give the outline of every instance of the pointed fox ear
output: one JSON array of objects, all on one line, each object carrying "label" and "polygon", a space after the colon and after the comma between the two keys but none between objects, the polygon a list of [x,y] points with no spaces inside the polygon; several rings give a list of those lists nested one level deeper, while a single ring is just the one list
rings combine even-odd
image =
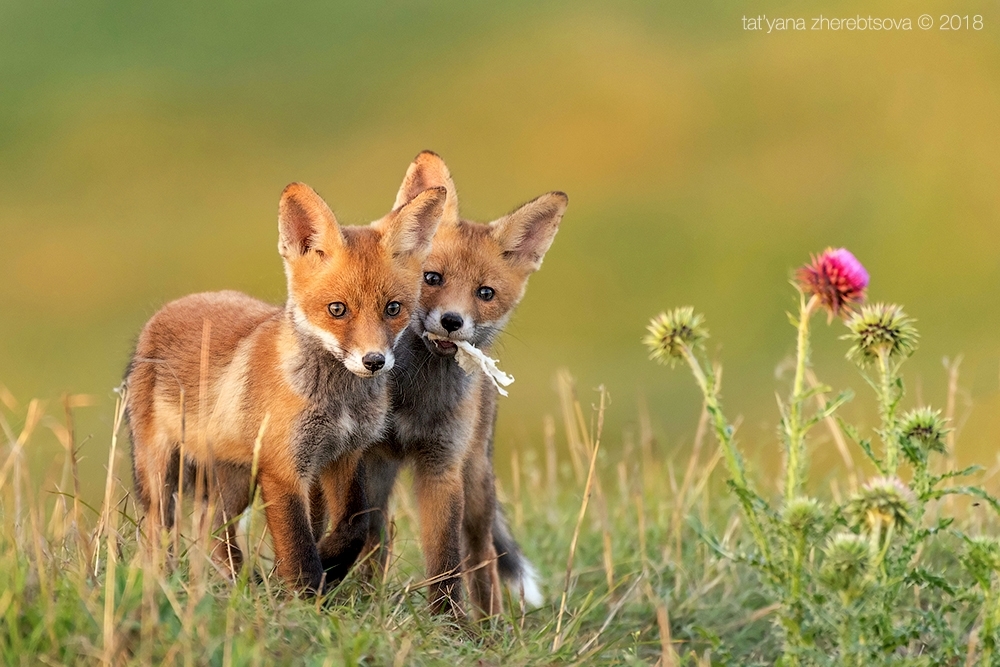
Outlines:
[{"label": "pointed fox ear", "polygon": [[324,200],[309,186],[303,183],[293,183],[284,188],[279,205],[279,252],[285,260],[292,260],[314,251],[321,257],[328,256],[344,245],[344,238],[334,215]]},{"label": "pointed fox ear", "polygon": [[457,192],[449,171],[445,163],[441,157],[432,151],[422,151],[413,161],[407,171],[392,208],[397,209],[428,188],[443,186],[447,189],[447,194],[442,215],[442,222],[457,222],[459,218]]},{"label": "pointed fox ear", "polygon": [[441,219],[447,193],[445,186],[427,188],[392,212],[375,226],[383,232],[382,245],[391,252],[394,258],[407,258],[414,257],[422,262],[430,252],[432,239]]},{"label": "pointed fox ear", "polygon": [[540,268],[544,256],[553,241],[568,203],[568,196],[561,192],[550,192],[524,204],[504,217],[490,223],[492,237],[502,246],[506,258],[513,263],[527,267],[532,272]]}]

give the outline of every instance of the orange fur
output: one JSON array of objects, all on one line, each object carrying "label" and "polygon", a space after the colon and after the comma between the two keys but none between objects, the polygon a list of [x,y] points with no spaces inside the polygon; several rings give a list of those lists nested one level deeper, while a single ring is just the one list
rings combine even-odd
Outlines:
[{"label": "orange fur", "polygon": [[[279,246],[288,280],[288,301],[283,309],[233,291],[190,295],[166,305],[144,326],[126,376],[135,483],[153,535],[174,523],[174,497],[181,471],[187,466],[212,469],[224,521],[231,521],[248,503],[255,439],[261,434],[258,475],[280,575],[293,584],[318,591],[323,575],[310,520],[310,485],[343,464],[353,471],[353,457],[382,432],[388,407],[386,372],[393,366],[393,348],[418,301],[422,265],[443,207],[444,188],[424,190],[370,226],[342,228],[323,200],[308,186],[293,183],[284,190],[279,207]],[[227,530],[216,553],[235,563],[240,560]],[[333,303],[343,304],[344,312],[334,315]]]}]

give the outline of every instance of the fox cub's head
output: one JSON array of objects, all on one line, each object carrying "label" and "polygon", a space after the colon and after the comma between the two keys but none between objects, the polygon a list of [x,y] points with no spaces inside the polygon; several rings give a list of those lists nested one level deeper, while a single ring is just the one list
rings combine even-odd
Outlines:
[{"label": "fox cub's head", "polygon": [[288,281],[289,307],[296,326],[302,332],[315,338],[353,373],[362,377],[371,377],[390,370],[394,363],[393,347],[417,307],[422,278],[422,264],[431,249],[431,240],[438,225],[446,198],[445,187],[420,188],[382,219],[368,226],[340,227],[329,207],[317,193],[304,183],[294,183],[284,188],[279,207],[279,252],[283,258]]},{"label": "fox cub's head", "polygon": [[[396,207],[424,188],[444,186],[447,193],[440,225],[434,237],[431,252],[424,265],[423,286],[414,326],[419,334],[427,332],[454,340],[464,340],[481,347],[489,345],[502,330],[525,291],[528,277],[540,267],[544,256],[555,236],[568,202],[567,196],[560,192],[551,192],[522,205],[504,217],[487,224],[462,220],[459,216],[456,190],[445,163],[435,153],[423,152],[410,165],[396,200]],[[424,341],[433,352],[442,355],[454,355],[457,349],[454,343],[440,340],[432,341],[425,337]]]}]

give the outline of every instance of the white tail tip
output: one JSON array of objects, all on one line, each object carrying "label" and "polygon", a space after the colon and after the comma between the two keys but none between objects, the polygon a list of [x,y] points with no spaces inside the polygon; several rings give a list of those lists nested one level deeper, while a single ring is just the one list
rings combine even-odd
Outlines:
[{"label": "white tail tip", "polygon": [[517,595],[523,594],[525,605],[530,608],[536,608],[542,606],[544,599],[538,583],[538,574],[533,565],[526,560],[523,562],[524,567],[519,581],[511,582],[513,592]]}]

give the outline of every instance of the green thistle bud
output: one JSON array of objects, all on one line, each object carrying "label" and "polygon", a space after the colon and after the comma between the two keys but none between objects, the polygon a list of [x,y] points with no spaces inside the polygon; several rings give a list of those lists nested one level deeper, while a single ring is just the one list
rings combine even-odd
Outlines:
[{"label": "green thistle bud", "polygon": [[850,331],[843,339],[851,341],[853,345],[848,352],[847,357],[862,366],[876,362],[882,355],[889,358],[910,356],[916,348],[918,335],[911,319],[896,304],[878,304],[862,306],[860,311],[851,316],[846,324]]},{"label": "green thistle bud", "polygon": [[691,349],[700,348],[709,334],[703,325],[704,317],[700,314],[695,314],[692,307],[681,307],[661,314],[653,318],[647,328],[649,332],[642,342],[651,350],[650,359],[673,366],[678,360],[683,358],[684,347]]},{"label": "green thistle bud", "polygon": [[918,445],[923,451],[945,452],[946,446],[946,436],[950,431],[946,426],[946,420],[940,416],[940,411],[925,407],[912,410],[903,415],[901,433],[902,437],[914,445]]},{"label": "green thistle bud", "polygon": [[831,588],[838,591],[845,591],[858,588],[868,570],[870,555],[868,542],[861,536],[845,532],[831,537],[825,549],[825,558],[820,574],[822,581]]},{"label": "green thistle bud", "polygon": [[891,524],[897,531],[910,526],[914,505],[913,493],[896,477],[877,477],[870,481],[852,497],[846,509],[853,525],[861,526],[870,531],[878,526],[887,527]]},{"label": "green thistle bud", "polygon": [[797,534],[806,535],[814,531],[817,526],[823,521],[824,513],[822,506],[816,499],[805,497],[796,497],[787,504],[783,511],[783,517],[786,524]]},{"label": "green thistle bud", "polygon": [[972,576],[984,587],[989,587],[993,572],[1000,572],[1000,543],[996,538],[985,536],[980,536],[966,539],[966,549],[961,559],[963,564]]}]

